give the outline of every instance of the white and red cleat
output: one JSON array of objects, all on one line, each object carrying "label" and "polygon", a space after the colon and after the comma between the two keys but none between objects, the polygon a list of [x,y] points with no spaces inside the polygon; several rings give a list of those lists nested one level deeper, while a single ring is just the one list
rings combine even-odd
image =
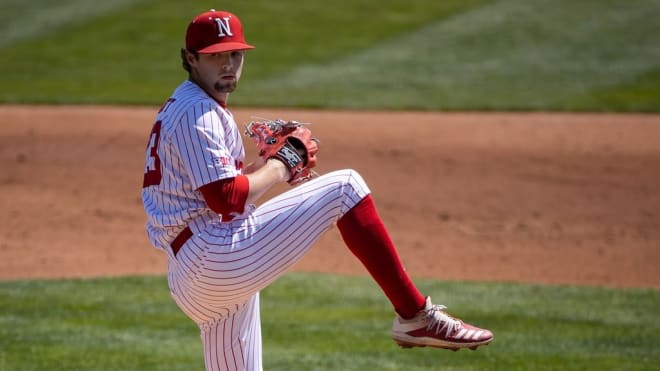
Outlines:
[{"label": "white and red cleat", "polygon": [[444,312],[445,306],[432,304],[430,297],[427,297],[425,307],[414,317],[410,319],[404,319],[397,315],[393,322],[392,335],[393,340],[400,346],[404,348],[419,347],[433,347],[453,350],[455,351],[465,347],[475,350],[482,345],[486,345],[494,338],[491,331],[473,326],[455,318]]}]

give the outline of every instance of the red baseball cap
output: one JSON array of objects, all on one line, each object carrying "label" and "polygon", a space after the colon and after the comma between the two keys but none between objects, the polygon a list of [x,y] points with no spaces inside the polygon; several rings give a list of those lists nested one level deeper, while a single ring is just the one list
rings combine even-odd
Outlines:
[{"label": "red baseball cap", "polygon": [[242,25],[238,17],[230,12],[222,11],[217,11],[212,9],[195,17],[188,26],[186,34],[186,49],[203,54],[216,53],[239,50],[244,50],[253,49],[254,46],[247,44],[244,37]]}]

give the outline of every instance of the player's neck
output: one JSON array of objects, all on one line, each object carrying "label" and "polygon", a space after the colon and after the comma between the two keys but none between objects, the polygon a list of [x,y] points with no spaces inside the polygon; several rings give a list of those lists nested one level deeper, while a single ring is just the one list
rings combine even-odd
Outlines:
[{"label": "player's neck", "polygon": [[228,99],[229,93],[220,93],[210,94],[208,91],[207,94],[217,102],[221,107],[226,108]]},{"label": "player's neck", "polygon": [[216,96],[213,96],[212,94],[211,98],[217,102],[222,108],[227,108],[227,100],[229,97],[229,93],[224,93],[224,95],[221,99]]}]

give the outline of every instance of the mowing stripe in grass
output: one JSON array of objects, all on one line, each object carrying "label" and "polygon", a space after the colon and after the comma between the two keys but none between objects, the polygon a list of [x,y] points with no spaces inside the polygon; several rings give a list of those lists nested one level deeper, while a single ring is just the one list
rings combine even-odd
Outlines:
[{"label": "mowing stripe in grass", "polygon": [[103,16],[107,13],[129,7],[144,0],[116,0],[110,1],[66,0],[51,1],[47,0],[3,0],[0,15],[0,48],[9,46],[13,43],[24,42],[32,38],[50,37],[60,28],[82,23],[93,21],[94,18]]},{"label": "mowing stripe in grass", "polygon": [[[329,105],[354,108],[379,107],[423,109],[462,109],[470,107],[480,109],[580,109],[570,101],[593,90],[632,81],[660,66],[660,39],[654,36],[660,34],[660,22],[652,21],[660,16],[660,2],[637,2],[640,6],[620,1],[538,1],[522,2],[506,0],[493,3],[425,26],[415,32],[391,39],[379,45],[330,63],[299,66],[286,74],[255,82],[246,90],[260,93],[249,98],[265,105],[286,105],[294,96],[296,104],[321,107],[326,100]],[[307,92],[325,86],[322,97]],[[285,88],[290,94],[267,94]]]},{"label": "mowing stripe in grass", "polygon": [[[471,110],[581,110],[660,111],[657,75],[660,65],[660,24],[660,1],[586,0],[577,2],[566,0],[485,0],[455,1],[411,0],[404,3],[367,0],[336,0],[331,7],[319,0],[305,2],[257,0],[226,5],[241,16],[249,41],[258,48],[248,53],[240,88],[232,96],[231,105],[377,109]],[[219,5],[209,0],[191,4],[173,0],[126,0],[81,6],[80,0],[68,0],[54,4],[40,0],[33,4],[10,0],[0,16],[5,22],[0,33],[0,72],[0,101],[16,103],[64,103],[159,104],[185,76],[178,57],[186,23],[197,11]]]}]

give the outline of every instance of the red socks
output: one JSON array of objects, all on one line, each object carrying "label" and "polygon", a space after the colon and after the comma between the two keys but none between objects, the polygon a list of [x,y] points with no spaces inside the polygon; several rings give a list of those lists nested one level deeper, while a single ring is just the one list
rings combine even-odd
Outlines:
[{"label": "red socks", "polygon": [[404,318],[412,318],[425,304],[425,298],[418,290],[406,272],[401,262],[397,251],[387,231],[378,214],[371,195],[368,195],[350,210],[338,221],[337,225],[344,241],[353,254],[359,259],[387,296],[398,314]]}]

